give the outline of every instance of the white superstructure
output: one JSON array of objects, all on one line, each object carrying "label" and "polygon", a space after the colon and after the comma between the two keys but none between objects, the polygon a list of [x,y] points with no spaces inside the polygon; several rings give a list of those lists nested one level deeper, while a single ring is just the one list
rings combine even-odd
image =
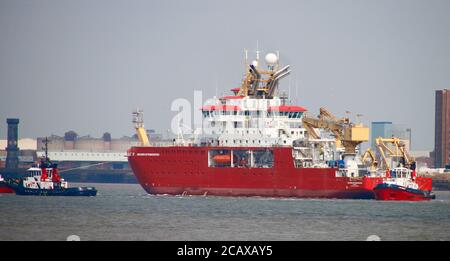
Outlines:
[{"label": "white superstructure", "polygon": [[22,180],[24,188],[35,189],[55,189],[55,183],[62,188],[68,188],[68,183],[63,179],[58,177],[58,182],[55,182],[54,174],[58,175],[53,167],[45,168],[45,175],[42,174],[43,169],[39,167],[32,167],[27,170],[27,174]]},{"label": "white superstructure", "polygon": [[415,179],[415,175],[413,171],[409,169],[402,167],[396,167],[398,168],[393,168],[390,172],[389,177],[384,178],[384,183],[388,184],[397,185],[406,188],[419,189],[419,188],[418,184],[414,181]]},{"label": "white superstructure", "polygon": [[202,107],[203,120],[202,141],[212,145],[227,146],[292,146],[295,140],[303,140],[305,137],[305,130],[302,126],[302,118],[306,109],[299,106],[287,106],[278,96],[271,99],[257,99],[250,97],[228,96],[217,100],[216,104]]}]

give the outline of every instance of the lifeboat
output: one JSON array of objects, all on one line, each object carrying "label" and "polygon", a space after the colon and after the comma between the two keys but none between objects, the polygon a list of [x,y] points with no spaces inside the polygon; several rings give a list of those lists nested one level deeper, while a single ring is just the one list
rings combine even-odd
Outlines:
[{"label": "lifeboat", "polygon": [[231,162],[231,154],[220,154],[213,156],[213,159],[215,163],[220,164],[230,164]]}]

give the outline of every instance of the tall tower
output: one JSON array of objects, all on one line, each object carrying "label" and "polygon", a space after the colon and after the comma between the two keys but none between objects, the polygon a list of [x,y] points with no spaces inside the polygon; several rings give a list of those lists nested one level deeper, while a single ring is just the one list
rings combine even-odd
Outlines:
[{"label": "tall tower", "polygon": [[437,90],[435,98],[435,131],[434,162],[436,168],[442,168],[449,164],[450,152],[450,92],[445,89],[443,90]]},{"label": "tall tower", "polygon": [[18,129],[19,119],[15,119],[9,118],[8,120],[7,118],[8,129],[8,133],[7,142],[8,140],[6,151],[7,151],[6,166],[7,169],[14,169],[18,168],[19,159],[18,136]]}]

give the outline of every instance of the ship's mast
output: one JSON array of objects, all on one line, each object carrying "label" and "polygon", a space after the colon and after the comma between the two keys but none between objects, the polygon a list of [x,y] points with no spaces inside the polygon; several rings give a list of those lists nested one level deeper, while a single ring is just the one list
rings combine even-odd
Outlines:
[{"label": "ship's mast", "polygon": [[45,137],[44,142],[44,148],[45,162],[48,162],[49,161],[48,154],[48,137]]},{"label": "ship's mast", "polygon": [[149,140],[146,132],[144,126],[143,114],[143,110],[137,109],[132,113],[133,120],[131,121],[134,123],[137,135],[139,140],[143,146],[148,146],[149,144]]},{"label": "ship's mast", "polygon": [[248,50],[244,49],[245,57],[245,76],[242,82],[241,90],[239,91],[238,95],[246,97],[248,96],[252,98],[266,98],[271,99],[276,96],[276,92],[280,80],[290,74],[289,65],[286,66],[280,70],[279,55],[279,50],[274,53],[268,53],[265,57],[265,61],[267,65],[268,69],[263,69],[260,63],[260,54],[259,45],[257,41],[256,55],[256,59],[249,63],[248,58]]},{"label": "ship's mast", "polygon": [[245,60],[244,64],[245,62],[245,66],[244,70],[247,70],[248,66],[248,50],[246,49],[244,49],[245,56]]}]

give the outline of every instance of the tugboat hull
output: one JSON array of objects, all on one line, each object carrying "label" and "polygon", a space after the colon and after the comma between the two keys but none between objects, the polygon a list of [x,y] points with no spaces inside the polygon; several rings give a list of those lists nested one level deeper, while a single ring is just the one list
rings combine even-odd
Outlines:
[{"label": "tugboat hull", "polygon": [[0,184],[0,193],[14,193],[14,190],[13,190],[4,184]]},{"label": "tugboat hull", "polygon": [[374,189],[375,196],[377,200],[413,201],[423,201],[428,200],[435,199],[435,195],[429,191],[407,188],[397,185],[383,183],[378,185]]},{"label": "tugboat hull", "polygon": [[14,193],[14,191],[10,188],[1,175],[0,176],[0,194],[3,193]]},{"label": "tugboat hull", "polygon": [[49,196],[96,196],[97,192],[96,188],[90,187],[78,187],[62,189],[35,189],[25,188],[21,186],[14,186],[13,184],[12,188],[18,196],[19,195],[26,195]]}]

